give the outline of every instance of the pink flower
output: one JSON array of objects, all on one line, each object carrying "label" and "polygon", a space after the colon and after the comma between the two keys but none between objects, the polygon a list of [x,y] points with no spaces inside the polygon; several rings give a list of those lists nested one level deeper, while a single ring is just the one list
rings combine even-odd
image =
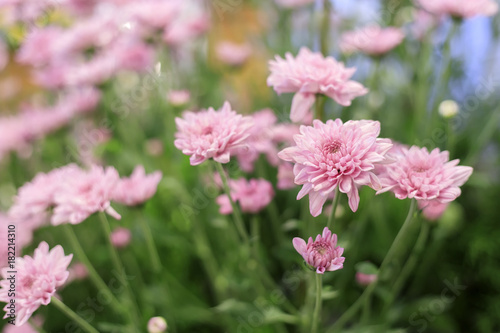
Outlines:
[{"label": "pink flower", "polygon": [[51,220],[53,225],[58,225],[64,223],[79,224],[95,212],[105,212],[117,219],[121,218],[119,214],[109,205],[113,195],[113,192],[119,181],[119,177],[117,171],[111,167],[105,168],[93,165],[90,170],[79,170],[76,177],[67,177],[65,182],[61,183],[54,197],[55,206]]},{"label": "pink flower", "polygon": [[418,201],[419,208],[422,209],[422,213],[427,220],[432,221],[438,220],[443,214],[448,207],[450,203],[441,203],[438,201],[432,200],[430,201]]},{"label": "pink flower", "polygon": [[325,57],[320,53],[314,53],[305,47],[301,49],[295,59],[289,52],[285,56],[285,60],[276,55],[276,60],[270,61],[269,65],[271,73],[267,80],[268,86],[273,86],[275,91],[279,94],[284,93],[296,93],[293,99],[292,104],[290,117],[292,121],[297,122],[301,121],[306,117],[309,110],[314,103],[316,94],[323,94],[329,97],[342,106],[349,106],[354,98],[360,96],[364,95],[369,91],[363,86],[357,82],[349,80],[355,71],[355,68],[345,68],[344,64],[338,62],[332,57]]},{"label": "pink flower", "polygon": [[492,16],[498,12],[498,4],[492,0],[415,0],[423,9],[436,15],[449,15],[457,17],[468,18],[479,15]]},{"label": "pink flower", "polygon": [[[33,234],[33,225],[30,223],[19,223],[4,213],[0,212],[0,268],[7,266],[8,262],[8,258],[10,249],[8,247],[9,239],[15,239],[15,256],[20,255],[23,248],[31,243]],[[9,232],[9,231],[13,230],[13,233]]]},{"label": "pink flower", "polygon": [[366,274],[359,272],[357,272],[355,276],[357,283],[362,286],[367,286],[372,283],[377,279],[377,274]]},{"label": "pink flower", "polygon": [[[30,322],[21,326],[10,325],[10,324],[4,326],[2,333],[38,333],[39,331],[32,326]],[[31,319],[32,322],[39,327],[43,326],[44,319],[40,316],[42,315],[37,315],[32,318]]]},{"label": "pink flower", "polygon": [[283,190],[291,189],[296,187],[296,184],[294,182],[295,176],[293,172],[293,164],[292,164],[288,162],[284,162],[279,164],[278,169],[278,173],[277,177],[278,181],[277,184],[277,188]]},{"label": "pink flower", "polygon": [[180,106],[185,104],[189,102],[190,98],[190,92],[187,90],[173,90],[168,93],[167,98],[168,102],[173,105],[176,106]]},{"label": "pink flower", "polygon": [[120,248],[126,247],[130,242],[132,237],[130,230],[126,228],[124,228],[120,227],[116,229],[111,233],[110,238],[111,242],[115,247]]},{"label": "pink flower", "polygon": [[153,317],[149,319],[147,327],[148,331],[148,333],[162,333],[166,331],[167,329],[167,324],[166,320],[162,317]]},{"label": "pink flower", "polygon": [[348,194],[350,208],[354,211],[358,209],[359,199],[358,186],[366,185],[377,190],[381,188],[379,180],[373,171],[376,165],[388,162],[385,155],[392,146],[391,140],[377,138],[380,132],[380,123],[376,121],[365,120],[355,121],[349,121],[343,124],[339,118],[334,121],[329,119],[325,124],[318,120],[313,120],[313,126],[301,126],[299,135],[294,136],[296,145],[282,150],[278,156],[283,160],[295,163],[294,170],[296,184],[303,186],[296,199],[300,199],[309,193],[310,211],[313,216],[317,216],[321,213],[322,208],[329,196],[338,185],[340,192]]},{"label": "pink flower", "polygon": [[81,280],[85,279],[88,275],[88,270],[86,266],[82,263],[78,262],[72,265],[69,269],[69,274],[67,282],[66,280],[66,285],[73,281],[77,280]]},{"label": "pink flower", "polygon": [[130,177],[120,179],[113,190],[112,200],[125,205],[132,206],[138,205],[144,202],[153,196],[156,192],[159,183],[162,177],[162,173],[159,171],[154,172],[146,176],[145,170],[143,166],[137,166]]},{"label": "pink flower", "polygon": [[[257,213],[266,207],[272,200],[274,196],[274,192],[271,183],[263,179],[251,179],[248,181],[243,178],[236,180],[230,180],[229,184],[233,201],[239,202],[242,212]],[[215,199],[220,206],[220,214],[228,214],[232,213],[232,208],[228,196],[224,194]]]},{"label": "pink flower", "polygon": [[244,117],[231,110],[230,102],[225,102],[221,109],[216,111],[212,108],[195,113],[193,112],[185,112],[182,118],[175,118],[178,131],[175,135],[176,139],[174,142],[175,146],[185,154],[190,156],[191,165],[198,165],[210,158],[221,163],[228,163],[231,155],[235,153],[238,149],[242,149],[246,148],[244,140],[250,135],[249,129],[253,125],[251,117]]},{"label": "pink flower", "polygon": [[401,43],[405,36],[401,29],[393,27],[383,28],[377,25],[372,25],[353,31],[346,32],[341,36],[340,47],[344,53],[352,53],[357,51],[374,56],[378,56],[387,53]]},{"label": "pink flower", "polygon": [[[49,247],[46,242],[42,242],[35,251],[33,257],[25,256],[22,258],[16,258],[16,293],[15,297],[16,301],[16,326],[20,326],[24,324],[41,305],[47,305],[51,302],[51,297],[55,295],[56,289],[64,284],[68,277],[69,273],[67,268],[72,258],[72,254],[65,257],[63,248],[59,245],[55,247],[49,252]],[[11,282],[7,278],[12,274],[8,273],[11,268],[2,268],[2,275],[4,278],[0,283],[0,301],[9,303],[11,298],[9,292]],[[5,318],[7,318],[9,313],[8,304],[3,308],[6,312]]]},{"label": "pink flower", "polygon": [[227,64],[235,66],[243,64],[250,56],[252,52],[252,50],[249,44],[238,44],[226,41],[217,44],[215,52],[219,60]]},{"label": "pink flower", "polygon": [[467,181],[473,170],[471,167],[463,166],[457,166],[460,160],[455,160],[449,161],[449,153],[446,151],[442,152],[437,148],[433,150],[429,153],[426,147],[422,148],[412,146],[411,148],[401,147],[399,153],[391,155],[396,158],[396,162],[386,166],[379,176],[382,186],[378,191],[377,194],[388,191],[392,191],[398,199],[414,198],[418,200],[430,201],[431,200],[443,203],[447,203],[456,199],[461,193],[460,187]]},{"label": "pink flower", "polygon": [[278,5],[285,8],[296,8],[302,6],[303,6],[314,3],[314,0],[275,0]]},{"label": "pink flower", "polygon": [[302,239],[297,237],[293,238],[293,245],[295,249],[304,259],[307,264],[316,270],[316,273],[322,274],[326,271],[334,271],[343,268],[343,264],[346,258],[342,257],[344,249],[337,246],[337,235],[332,233],[326,226],[323,231],[322,235],[318,235],[314,241],[312,237],[310,237],[307,243]]}]

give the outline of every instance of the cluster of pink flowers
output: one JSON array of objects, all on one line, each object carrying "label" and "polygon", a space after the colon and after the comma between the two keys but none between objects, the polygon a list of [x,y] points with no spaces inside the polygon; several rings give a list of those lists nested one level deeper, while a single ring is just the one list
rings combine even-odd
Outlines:
[{"label": "cluster of pink flowers", "polygon": [[[17,271],[16,278],[16,315],[15,322],[16,326],[20,326],[24,324],[41,305],[48,305],[59,287],[65,283],[69,275],[68,266],[72,259],[72,254],[65,256],[63,248],[58,245],[49,251],[49,247],[46,242],[42,242],[35,251],[33,257],[27,256],[20,258],[16,258],[16,267]],[[11,298],[9,291],[11,282],[8,278],[11,276],[9,268],[2,268],[2,274],[3,280],[0,281],[0,301],[8,303],[4,308],[6,312],[5,319],[10,312],[9,306]]]},{"label": "cluster of pink flowers", "polygon": [[315,269],[317,274],[322,274],[326,271],[334,271],[343,268],[343,264],[346,258],[342,257],[344,249],[338,246],[337,245],[337,235],[332,233],[326,226],[321,235],[317,235],[315,241],[311,236],[307,243],[302,239],[297,237],[293,238],[293,245],[295,249],[304,259],[309,266]]},{"label": "cluster of pink flowers", "polygon": [[[256,213],[265,208],[272,200],[274,196],[274,191],[271,183],[263,179],[253,179],[247,180],[242,178],[237,180],[230,180],[229,183],[231,193],[231,197],[234,202],[238,202],[243,212]],[[220,206],[220,214],[232,214],[232,208],[228,196],[225,194],[218,197],[216,201]]]},{"label": "cluster of pink flowers", "polygon": [[499,4],[492,0],[473,0],[475,1],[467,0],[415,0],[415,2],[428,12],[437,15],[449,15],[462,18],[468,18],[480,15],[489,16],[495,15],[498,12]]},{"label": "cluster of pink flowers", "polygon": [[377,25],[372,25],[353,31],[349,31],[342,34],[340,43],[340,47],[344,53],[352,53],[357,51],[374,56],[380,56],[390,51],[402,42],[405,36],[402,30],[394,27],[382,28]]},{"label": "cluster of pink flowers", "polygon": [[289,52],[285,56],[285,60],[277,55],[275,60],[270,61],[269,65],[271,73],[267,80],[267,84],[273,87],[278,94],[287,93],[295,93],[292,103],[290,117],[293,122],[302,122],[307,116],[310,109],[314,103],[316,98],[316,94],[322,94],[329,97],[342,106],[349,106],[354,98],[364,95],[369,91],[364,86],[357,82],[350,79],[356,70],[355,68],[346,68],[343,63],[338,62],[332,57],[325,57],[320,53],[315,53],[304,47],[302,47],[295,59]]},{"label": "cluster of pink flowers", "polygon": [[301,126],[299,135],[294,136],[296,146],[283,149],[278,155],[283,160],[295,163],[293,171],[295,176],[295,183],[303,186],[296,199],[300,199],[309,193],[310,211],[313,216],[317,216],[321,213],[322,208],[329,196],[338,187],[340,192],[348,194],[350,208],[354,211],[358,209],[359,199],[358,186],[366,185],[376,190],[381,190],[381,184],[375,173],[375,166],[379,164],[388,163],[386,154],[393,145],[389,139],[378,138],[380,131],[380,122],[364,120],[358,121],[349,121],[344,123],[339,119],[329,120],[325,123],[315,119],[312,126]]},{"label": "cluster of pink flowers", "polygon": [[230,159],[231,155],[235,155],[238,151],[248,149],[245,143],[250,134],[249,130],[253,124],[252,118],[242,116],[233,111],[229,102],[225,102],[221,109],[216,111],[212,108],[198,112],[184,112],[183,118],[175,118],[178,131],[175,135],[176,139],[174,143],[177,149],[181,150],[184,154],[190,156],[191,165],[198,165],[211,158],[220,163],[228,163]]},{"label": "cluster of pink flowers", "polygon": [[[71,164],[46,173],[40,173],[30,182],[20,188],[12,206],[9,211],[9,217],[16,221],[24,222],[36,219],[40,225],[40,219],[45,220],[49,219],[54,226],[64,223],[79,224],[92,214],[98,212],[105,212],[117,219],[122,218],[110,205],[111,200],[127,205],[136,205],[149,199],[155,192],[162,173],[156,172],[150,175],[146,175],[142,167],[138,166],[131,178],[120,179],[117,171],[111,167],[104,168],[94,165],[88,170],[82,169],[75,165]],[[53,215],[48,214],[51,208]]]},{"label": "cluster of pink flowers", "polygon": [[94,110],[100,98],[100,93],[96,90],[92,88],[85,88],[71,91],[62,96],[54,106],[48,107],[26,106],[20,111],[22,112],[14,116],[4,117],[0,117],[0,131],[1,135],[0,146],[0,158],[10,151],[20,151],[28,148],[30,143],[34,140],[43,137],[47,134],[64,126],[77,115]]}]

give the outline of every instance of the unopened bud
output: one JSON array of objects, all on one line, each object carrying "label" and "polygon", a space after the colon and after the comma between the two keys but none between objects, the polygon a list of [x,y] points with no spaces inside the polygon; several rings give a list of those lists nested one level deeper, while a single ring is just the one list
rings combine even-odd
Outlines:
[{"label": "unopened bud", "polygon": [[148,321],[147,330],[148,328],[148,333],[161,333],[166,332],[167,328],[167,324],[166,320],[162,317],[153,317]]},{"label": "unopened bud", "polygon": [[458,113],[459,111],[459,107],[457,103],[455,101],[451,100],[444,100],[439,106],[439,113],[443,118],[447,119],[455,117]]}]

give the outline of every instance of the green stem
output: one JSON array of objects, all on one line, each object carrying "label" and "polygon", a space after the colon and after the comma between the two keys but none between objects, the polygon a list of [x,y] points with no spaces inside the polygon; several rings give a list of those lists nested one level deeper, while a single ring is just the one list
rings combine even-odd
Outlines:
[{"label": "green stem", "polygon": [[335,219],[335,215],[339,201],[340,201],[340,196],[339,185],[337,185],[337,186],[335,189],[335,194],[332,207],[332,210],[329,216],[327,224],[328,229],[332,230],[331,229],[333,226],[333,222]]},{"label": "green stem", "polygon": [[162,267],[160,258],[157,249],[152,233],[150,226],[142,214],[139,218],[145,239],[146,239],[146,243],[154,272],[156,273],[160,272]]},{"label": "green stem", "polygon": [[326,98],[325,96],[320,94],[316,94],[315,109],[315,114],[313,118],[316,119],[318,119],[322,121],[326,121],[326,119],[324,119],[324,106]]},{"label": "green stem", "polygon": [[472,148],[464,161],[464,165],[472,165],[476,164],[478,155],[481,151],[488,143],[496,132],[498,124],[500,120],[500,108],[497,108],[492,114],[490,118],[487,122],[482,128],[481,132],[475,141],[474,139]]},{"label": "green stem", "polygon": [[124,308],[101,278],[89,260],[81,246],[71,226],[67,224],[63,225],[66,236],[71,244],[73,251],[80,262],[86,266],[89,276],[91,280],[99,291],[105,294],[106,298],[109,298],[115,310],[119,313],[126,313]]},{"label": "green stem", "polygon": [[320,320],[320,317],[322,301],[321,295],[322,291],[322,274],[319,274],[315,273],[316,285],[316,301],[313,316],[311,332],[313,333],[317,333]]},{"label": "green stem", "polygon": [[86,321],[78,315],[72,310],[68,307],[62,302],[55,297],[52,297],[51,302],[62,312],[77,323],[85,332],[90,333],[98,333],[100,332],[93,327]]},{"label": "green stem", "polygon": [[227,178],[225,172],[221,163],[217,162],[215,164],[218,172],[220,175],[225,193],[228,197],[233,211],[233,216],[237,230],[245,244],[249,245],[249,237],[245,228],[245,226],[238,206],[237,206],[232,198],[230,189]]},{"label": "green stem", "polygon": [[107,218],[104,212],[101,212],[98,214],[101,221],[101,225],[103,229],[105,237],[107,240],[108,249],[111,255],[112,260],[114,267],[118,274],[117,274],[120,281],[125,287],[130,309],[132,312],[132,317],[135,323],[138,327],[139,323],[139,317],[138,319],[139,312],[138,307],[133,295],[130,285],[125,277],[125,271],[116,249],[111,242],[111,229]]},{"label": "green stem", "polygon": [[379,270],[378,278],[366,288],[362,294],[358,299],[336,322],[327,332],[335,332],[340,330],[358,311],[363,304],[370,303],[371,299],[371,295],[378,283],[383,279],[387,272],[387,268],[391,262],[395,259],[403,241],[410,229],[412,219],[417,207],[417,200],[412,199],[408,214],[403,224],[382,263]]},{"label": "green stem", "polygon": [[323,3],[323,15],[321,23],[320,32],[320,49],[321,53],[325,56],[329,56],[329,46],[328,42],[329,42],[330,20],[330,15],[332,7],[330,0],[324,0]]}]

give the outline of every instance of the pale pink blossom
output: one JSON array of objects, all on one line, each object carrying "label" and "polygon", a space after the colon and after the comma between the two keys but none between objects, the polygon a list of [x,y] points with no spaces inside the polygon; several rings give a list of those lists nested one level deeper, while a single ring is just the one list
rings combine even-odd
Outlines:
[{"label": "pale pink blossom", "polygon": [[359,204],[358,186],[365,185],[377,190],[381,188],[380,181],[373,171],[376,165],[388,162],[385,155],[392,146],[391,140],[378,138],[380,131],[380,123],[376,121],[364,120],[343,122],[339,119],[326,121],[326,124],[318,120],[313,120],[313,126],[301,126],[299,135],[294,136],[296,146],[286,148],[277,155],[283,160],[294,163],[295,183],[303,186],[296,199],[300,199],[309,193],[310,211],[313,216],[318,216],[329,195],[338,187],[341,193],[346,193],[349,199],[349,205],[352,211],[356,211]]},{"label": "pale pink blossom", "polygon": [[343,264],[346,258],[342,257],[344,249],[338,246],[337,245],[337,235],[332,233],[326,226],[321,235],[317,235],[315,241],[311,236],[307,243],[302,239],[296,236],[293,240],[293,245],[295,249],[304,259],[307,264],[316,270],[316,273],[322,274],[326,271],[334,271],[343,268]]},{"label": "pale pink blossom", "polygon": [[182,118],[175,118],[178,130],[175,135],[176,139],[174,142],[175,146],[185,154],[190,156],[191,165],[197,165],[211,158],[220,163],[228,163],[231,156],[235,154],[238,149],[247,149],[245,141],[250,134],[249,130],[253,124],[252,118],[240,115],[231,109],[229,102],[225,102],[221,109],[216,111],[212,108],[198,112],[185,112]]},{"label": "pale pink blossom", "polygon": [[148,333],[161,333],[166,332],[167,328],[167,324],[166,320],[162,317],[153,317],[149,319],[147,327],[148,331]]},{"label": "pale pink blossom", "polygon": [[31,323],[32,322],[39,327],[43,326],[44,319],[41,315],[37,315],[32,318],[30,323],[27,323],[21,326],[18,326],[9,324],[5,325],[3,330],[2,333],[38,333],[39,331],[32,326]]},{"label": "pale pink blossom", "polygon": [[434,200],[429,201],[425,201],[420,200],[418,203],[419,208],[422,209],[422,213],[425,218],[430,221],[434,221],[439,219],[443,214],[448,207],[450,203],[442,203],[438,201]]},{"label": "pale pink blossom", "polygon": [[69,274],[68,279],[65,284],[68,284],[73,281],[78,280],[82,280],[88,277],[88,270],[86,266],[82,263],[78,262],[73,264],[69,267]]},{"label": "pale pink blossom", "polygon": [[[231,196],[234,202],[238,202],[241,208],[242,212],[253,213],[257,213],[266,207],[272,200],[274,196],[274,191],[271,183],[263,179],[253,179],[247,180],[241,177],[241,179],[229,181]],[[228,214],[232,213],[232,208],[228,196],[225,194],[218,197],[216,200],[220,207],[220,214]]]},{"label": "pale pink blossom", "polygon": [[278,178],[277,187],[279,189],[284,190],[291,189],[296,187],[296,185],[294,181],[295,177],[293,170],[293,164],[288,162],[283,162],[279,164],[278,169],[277,180]]},{"label": "pale pink blossom", "polygon": [[191,4],[183,5],[181,3],[182,9],[174,21],[165,28],[163,35],[163,40],[168,44],[174,46],[178,46],[198,36],[207,31],[210,25],[210,19],[208,15],[202,11],[202,7]]},{"label": "pale pink blossom", "polygon": [[116,185],[113,191],[112,200],[119,203],[130,206],[133,206],[141,204],[149,199],[156,193],[158,185],[162,178],[162,174],[160,171],[156,171],[148,175],[146,175],[144,167],[139,165],[134,170],[129,178],[121,178]]},{"label": "pale pink blossom", "polygon": [[274,90],[279,94],[284,93],[295,93],[292,103],[290,117],[293,122],[300,122],[306,118],[311,107],[314,103],[316,98],[315,94],[323,94],[329,97],[342,106],[349,106],[354,98],[364,95],[369,91],[364,86],[357,82],[350,79],[356,70],[355,68],[346,68],[343,63],[337,61],[332,57],[325,57],[320,53],[314,53],[303,46],[295,59],[289,52],[285,56],[285,60],[276,55],[276,60],[270,61],[269,65],[271,73],[267,80],[268,86],[273,86]]},{"label": "pale pink blossom", "polygon": [[110,238],[111,243],[117,248],[121,248],[125,247],[130,243],[132,236],[131,232],[128,228],[119,227],[112,231]]},{"label": "pale pink blossom", "polygon": [[456,199],[461,193],[460,187],[466,182],[472,173],[473,168],[465,166],[458,166],[459,159],[449,161],[449,154],[447,150],[442,152],[437,148],[429,153],[426,147],[422,148],[412,146],[411,148],[401,147],[398,153],[391,155],[396,161],[382,169],[379,176],[382,187],[378,190],[377,194],[388,191],[392,191],[398,199],[414,198],[418,200],[428,201],[432,200],[442,203],[448,203]]},{"label": "pale pink blossom", "polygon": [[377,280],[377,274],[366,274],[359,272],[357,272],[355,276],[357,283],[362,286],[367,286]]},{"label": "pale pink blossom", "polygon": [[250,45],[246,43],[241,44],[225,41],[217,44],[215,51],[218,59],[224,63],[235,66],[243,64],[251,55],[252,49]]},{"label": "pale pink blossom", "polygon": [[315,0],[275,0],[278,5],[285,8],[295,8],[303,6],[314,3]]},{"label": "pale pink blossom", "polygon": [[376,56],[382,55],[390,51],[402,42],[405,36],[402,30],[394,27],[382,28],[377,25],[372,25],[352,31],[349,31],[342,34],[340,42],[340,48],[345,53],[361,52],[369,55]]},{"label": "pale pink blossom", "polygon": [[175,106],[181,106],[189,102],[190,98],[190,92],[187,90],[171,90],[167,95],[167,99],[169,103]]},{"label": "pale pink blossom", "polygon": [[15,256],[19,256],[21,253],[23,248],[31,243],[33,234],[33,226],[29,223],[20,223],[2,212],[0,212],[0,268],[7,266],[8,262],[9,250],[8,245],[13,238],[15,246]]},{"label": "pale pink blossom", "polygon": [[117,171],[111,167],[105,168],[93,165],[90,170],[79,170],[77,177],[68,177],[65,182],[61,183],[54,197],[55,206],[51,220],[52,225],[57,225],[65,223],[77,224],[82,222],[95,212],[105,212],[117,219],[122,218],[110,205],[114,190],[119,181],[119,177]]},{"label": "pale pink blossom", "polygon": [[438,17],[435,15],[433,15],[428,12],[422,9],[414,11],[414,21],[411,27],[412,31],[416,38],[423,39],[429,31],[437,26],[440,21],[442,17]]},{"label": "pale pink blossom", "polygon": [[464,18],[468,18],[480,15],[489,16],[497,15],[498,10],[498,4],[492,0],[415,0],[415,2],[421,6],[425,10],[436,15],[449,15]]},{"label": "pale pink blossom", "polygon": [[[55,294],[58,287],[62,286],[66,281],[69,275],[68,266],[72,258],[72,254],[65,256],[63,248],[59,245],[49,251],[49,247],[46,242],[42,242],[35,251],[33,257],[27,256],[20,258],[16,258],[16,293],[15,297],[16,303],[16,316],[15,320],[16,326],[20,326],[24,324],[41,305],[48,305]],[[8,303],[4,308],[6,312],[5,318],[7,318],[10,311],[8,307],[10,303],[9,291],[11,282],[8,278],[12,275],[8,271],[11,269],[7,267],[2,269],[2,275],[4,279],[0,283],[0,301]]]}]

